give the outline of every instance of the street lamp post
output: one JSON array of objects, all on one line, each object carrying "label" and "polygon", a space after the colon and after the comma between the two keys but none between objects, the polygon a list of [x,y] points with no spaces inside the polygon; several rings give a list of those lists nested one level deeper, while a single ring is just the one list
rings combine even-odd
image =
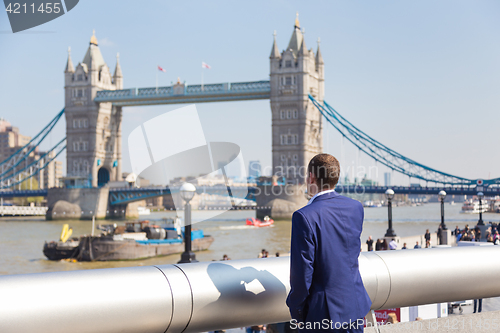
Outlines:
[{"label": "street lamp post", "polygon": [[386,233],[384,237],[395,237],[396,235],[392,225],[392,200],[394,196],[394,192],[392,189],[388,189],[385,193],[386,197],[388,201],[388,228]]},{"label": "street lamp post", "polygon": [[477,195],[479,199],[479,218],[478,225],[484,225],[484,223],[482,217],[482,199],[484,196],[483,192],[478,192]]},{"label": "street lamp post", "polygon": [[180,187],[180,192],[181,198],[185,201],[184,218],[184,235],[185,251],[181,255],[181,260],[177,263],[186,263],[197,262],[195,255],[192,251],[191,238],[191,209],[190,200],[194,197],[196,189],[194,185],[190,183],[185,183]]},{"label": "street lamp post", "polygon": [[444,201],[447,194],[444,190],[441,190],[438,195],[439,199],[441,203],[441,225],[440,225],[442,230],[447,230],[447,228],[444,221]]},{"label": "street lamp post", "polygon": [[[441,219],[440,230],[438,230],[439,242],[440,246],[441,245],[445,244],[445,241],[443,239],[446,232],[447,228],[444,221],[444,201],[447,194],[444,190],[441,190],[438,194],[439,199],[441,204]],[[447,241],[447,235],[446,237],[446,243]]]}]

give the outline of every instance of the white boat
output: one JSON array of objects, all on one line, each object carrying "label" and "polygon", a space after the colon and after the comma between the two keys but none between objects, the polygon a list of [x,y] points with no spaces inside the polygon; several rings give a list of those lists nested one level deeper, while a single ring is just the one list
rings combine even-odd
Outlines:
[{"label": "white boat", "polygon": [[145,207],[140,207],[142,206],[138,207],[138,214],[141,215],[150,215],[151,213],[150,209]]},{"label": "white boat", "polygon": [[369,201],[364,201],[363,206],[369,208],[377,208],[382,207],[382,204],[380,202],[376,201],[375,201],[367,200]]},{"label": "white boat", "polygon": [[473,199],[475,200],[469,199],[464,202],[461,213],[466,213],[473,214],[484,213],[488,211],[489,209],[489,204],[486,200],[482,200],[482,204],[480,206],[479,201],[480,200]]}]

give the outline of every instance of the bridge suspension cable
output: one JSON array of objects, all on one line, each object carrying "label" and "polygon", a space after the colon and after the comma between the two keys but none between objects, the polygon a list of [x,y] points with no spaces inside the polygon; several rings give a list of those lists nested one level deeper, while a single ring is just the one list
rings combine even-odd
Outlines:
[{"label": "bridge suspension cable", "polygon": [[[17,185],[39,173],[39,171],[48,166],[66,147],[65,143],[66,137],[60,141],[49,150],[42,154],[38,159],[33,158],[32,153],[36,150],[53,129],[63,115],[65,110],[63,109],[35,136],[25,145],[19,149],[13,154],[0,163],[0,189],[8,188]],[[33,161],[28,160],[31,157]]]},{"label": "bridge suspension cable", "polygon": [[[27,180],[38,174],[42,170],[44,169],[53,161],[65,150],[66,146],[66,138],[65,137],[49,150],[42,155],[39,159],[33,161],[19,170],[6,176],[2,175],[0,179],[0,189],[4,189],[18,185]],[[54,151],[54,155],[50,154]],[[24,160],[27,162],[27,159]]]},{"label": "bridge suspension cable", "polygon": [[[417,162],[393,150],[376,140],[355,126],[344,117],[326,102],[320,103],[313,96],[309,95],[309,98],[329,123],[344,137],[366,154],[392,170],[414,178],[428,182],[432,182],[447,185],[454,185],[467,186],[476,185],[477,180],[473,179],[469,179],[442,172]],[[483,185],[500,184],[500,178],[485,180]]]}]

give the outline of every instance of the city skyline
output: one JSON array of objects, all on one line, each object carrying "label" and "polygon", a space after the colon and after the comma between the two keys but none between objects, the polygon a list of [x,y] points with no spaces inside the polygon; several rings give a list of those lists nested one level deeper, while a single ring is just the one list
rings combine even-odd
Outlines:
[{"label": "city skyline", "polygon": [[[0,20],[0,45],[6,45],[1,55],[0,70],[8,80],[1,80],[0,93],[4,106],[2,116],[27,135],[34,136],[63,106],[64,68],[67,56],[66,49],[71,46],[74,65],[82,61],[94,28],[105,62],[113,70],[119,51],[125,87],[154,87],[158,64],[168,73],[158,73],[160,86],[169,85],[178,78],[197,85],[201,80],[201,62],[205,61],[213,68],[205,71],[204,83],[265,80],[269,78],[269,56],[272,44],[272,33],[276,29],[279,52],[285,48],[292,32],[295,14],[298,10],[308,48],[316,48],[316,37],[321,37],[321,47],[325,65],[325,100],[357,126],[396,151],[430,167],[466,178],[495,178],[500,176],[495,167],[500,161],[494,152],[500,141],[495,137],[498,105],[500,43],[494,43],[500,27],[496,20],[500,7],[494,1],[475,4],[460,2],[401,4],[393,2],[384,6],[342,2],[334,4],[319,2],[306,6],[297,2],[267,4],[259,11],[249,6],[221,2],[212,6],[204,4],[189,10],[189,15],[173,15],[188,9],[181,4],[147,3],[135,13],[139,22],[147,22],[146,26],[123,26],[117,18],[130,19],[133,12],[110,1],[98,7],[102,10],[95,13],[93,3],[82,3],[67,15],[25,33],[9,34],[7,20]],[[207,137],[208,141],[230,141],[241,145],[245,161],[260,160],[264,169],[271,164],[271,109],[268,101],[232,103],[197,104],[202,122],[208,124]],[[375,164],[347,143],[342,150],[340,136],[331,126],[324,132],[324,149],[340,158],[345,169],[363,165],[368,171]],[[123,120],[123,171],[130,171],[125,138],[136,125],[166,111],[180,106],[164,106],[125,108]],[[52,134],[54,143],[64,136],[64,126],[58,125],[57,132]],[[392,175],[391,184],[408,183],[407,177]],[[385,170],[382,166],[377,174],[369,177],[382,184]],[[153,12],[154,6],[165,11],[168,24],[159,13]],[[104,13],[112,11],[117,15],[114,19],[105,18]],[[247,14],[226,15],[243,9]],[[325,8],[321,11],[313,10],[318,5]],[[183,29],[169,29],[170,24]],[[161,29],[169,32],[164,38]]]}]

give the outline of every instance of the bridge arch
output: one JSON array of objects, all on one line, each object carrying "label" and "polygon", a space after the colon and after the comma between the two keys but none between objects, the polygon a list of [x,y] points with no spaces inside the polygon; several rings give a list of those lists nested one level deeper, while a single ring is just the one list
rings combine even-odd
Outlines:
[{"label": "bridge arch", "polygon": [[97,180],[98,187],[101,187],[108,183],[110,179],[110,174],[109,170],[105,167],[101,167],[98,171],[98,182]]}]

